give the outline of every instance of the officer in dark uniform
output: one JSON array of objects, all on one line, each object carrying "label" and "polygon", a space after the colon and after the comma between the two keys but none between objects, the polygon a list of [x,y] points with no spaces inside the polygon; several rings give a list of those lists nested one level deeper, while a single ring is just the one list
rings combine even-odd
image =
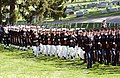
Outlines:
[{"label": "officer in dark uniform", "polygon": [[[108,33],[108,40],[109,48],[108,49],[110,50],[111,54],[109,55],[113,55],[112,54],[113,49],[112,51],[113,47],[114,36],[111,29],[110,30]],[[111,59],[111,58],[110,57],[110,59]]]},{"label": "officer in dark uniform", "polygon": [[14,47],[15,49],[16,41],[16,37],[17,33],[16,32],[16,28],[14,28]]},{"label": "officer in dark uniform", "polygon": [[16,34],[16,47],[18,50],[19,40],[19,29],[17,27]]},{"label": "officer in dark uniform", "polygon": [[116,39],[115,43],[117,44],[116,51],[116,59],[117,65],[120,65],[120,28],[119,28],[116,33]]},{"label": "officer in dark uniform", "polygon": [[8,29],[6,29],[4,35],[4,41],[3,42],[5,46],[4,47],[4,48],[8,48],[10,43],[10,39]]},{"label": "officer in dark uniform", "polygon": [[94,47],[94,33],[96,33],[92,30],[89,30],[89,32],[88,36],[90,40],[90,45],[91,51],[90,52],[93,65],[94,63],[95,65],[96,59],[96,55]]},{"label": "officer in dark uniform", "polygon": [[111,33],[110,35],[108,28],[106,32],[105,30],[106,40],[106,48],[105,49],[106,53],[104,63],[108,65],[110,63],[111,59],[111,52],[110,54],[112,47],[111,49],[112,45],[111,43],[113,43],[113,37],[114,37]]},{"label": "officer in dark uniform", "polygon": [[22,46],[24,51],[27,47],[27,40],[26,36],[27,38],[27,34],[24,30],[23,36],[22,34],[22,39],[23,45]]},{"label": "officer in dark uniform", "polygon": [[100,33],[98,29],[95,36],[94,34],[94,45],[96,53],[96,58],[97,56],[96,60],[100,63],[102,64],[102,49],[101,40],[100,42],[101,38]]},{"label": "officer in dark uniform", "polygon": [[[26,41],[28,47],[30,44],[30,32],[27,28],[26,35]],[[26,48],[27,50],[27,47]]]},{"label": "officer in dark uniform", "polygon": [[24,32],[22,28],[19,32],[20,37],[18,38],[20,38],[20,42],[19,47],[20,45],[20,50],[22,50],[23,44],[23,34]]},{"label": "officer in dark uniform", "polygon": [[11,34],[12,34],[11,40],[12,38],[12,45],[14,45],[15,41],[15,39],[14,34],[15,36],[14,27]]},{"label": "officer in dark uniform", "polygon": [[82,47],[82,31],[78,31],[77,39],[78,47]]},{"label": "officer in dark uniform", "polygon": [[5,33],[3,26],[1,24],[0,29],[0,43],[2,43],[3,37],[4,31]]},{"label": "officer in dark uniform", "polygon": [[107,64],[108,63],[107,59],[108,55],[107,57],[108,51],[106,48],[108,46],[106,46],[108,43],[107,39],[107,35],[105,34],[105,30],[102,30],[101,33],[101,38],[102,50],[102,54],[104,57],[104,63]]},{"label": "officer in dark uniform", "polygon": [[16,32],[16,48],[19,49],[20,45],[19,47],[20,43],[20,38],[19,35],[20,37],[20,32],[19,31],[21,30],[17,29]]},{"label": "officer in dark uniform", "polygon": [[10,39],[10,44],[14,43],[13,42],[13,40],[12,29],[10,29],[9,32],[11,40]]},{"label": "officer in dark uniform", "polygon": [[19,30],[17,32],[17,44],[19,50],[20,47],[20,27]]},{"label": "officer in dark uniform", "polygon": [[87,33],[84,39],[85,39],[84,43],[85,53],[88,59],[87,60],[87,68],[92,68],[92,60],[91,51],[92,51],[91,48],[92,47],[91,43],[92,45],[91,40],[88,36],[89,35],[89,31],[87,31]]},{"label": "officer in dark uniform", "polygon": [[[33,31],[34,30],[30,29],[29,39],[30,45],[29,43],[30,47],[32,47],[32,35]],[[38,34],[39,36],[39,33]]]},{"label": "officer in dark uniform", "polygon": [[[83,47],[81,47],[84,52],[85,50],[85,40],[87,35],[86,32],[87,34],[86,30],[83,30],[82,42],[81,46]],[[84,58],[84,63],[87,63],[87,60],[86,53],[85,51]]]},{"label": "officer in dark uniform", "polygon": [[9,27],[8,33],[9,31],[10,43],[11,45],[11,29]]}]

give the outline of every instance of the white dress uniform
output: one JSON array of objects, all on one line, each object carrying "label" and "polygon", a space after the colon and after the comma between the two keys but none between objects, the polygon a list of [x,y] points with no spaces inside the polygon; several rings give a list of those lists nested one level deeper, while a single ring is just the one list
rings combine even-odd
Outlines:
[{"label": "white dress uniform", "polygon": [[38,37],[39,37],[36,32],[35,35],[33,39],[33,46],[32,47],[34,54],[36,57],[37,59],[39,52],[39,44],[38,46],[39,42],[38,44]]},{"label": "white dress uniform", "polygon": [[[47,50],[46,53],[47,51],[47,55],[50,55],[50,51],[51,47],[49,44],[46,46]],[[48,36],[48,41],[50,41],[50,38]],[[50,36],[50,34],[47,35]]]},{"label": "white dress uniform", "polygon": [[84,53],[85,53],[81,48],[80,46],[78,49],[78,54],[80,57],[80,58],[84,59]]},{"label": "white dress uniform", "polygon": [[72,60],[74,60],[76,56],[75,47],[75,39],[73,34],[70,38],[69,50],[70,54]]}]

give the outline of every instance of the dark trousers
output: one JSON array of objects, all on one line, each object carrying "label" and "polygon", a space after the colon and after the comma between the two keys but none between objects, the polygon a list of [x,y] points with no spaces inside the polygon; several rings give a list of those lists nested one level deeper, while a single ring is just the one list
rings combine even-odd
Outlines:
[{"label": "dark trousers", "polygon": [[104,50],[102,50],[102,51],[104,58],[104,64],[107,65],[109,64],[111,60],[111,57],[110,50],[108,49]]},{"label": "dark trousers", "polygon": [[101,65],[103,61],[102,54],[102,50],[97,50],[97,60]]},{"label": "dark trousers", "polygon": [[91,58],[93,62],[93,64],[95,64],[97,55],[95,51],[93,50],[92,49],[90,55],[91,53]]},{"label": "dark trousers", "polygon": [[117,62],[116,57],[116,52],[118,51],[112,50],[112,65],[115,66],[116,64],[116,60]]},{"label": "dark trousers", "polygon": [[86,63],[87,62],[86,53],[84,55],[84,63]]},{"label": "dark trousers", "polygon": [[88,59],[87,60],[87,68],[92,68],[92,60],[91,53],[89,52],[87,52],[86,55]]},{"label": "dark trousers", "polygon": [[116,63],[120,65],[120,60],[119,62],[120,56],[120,50],[117,50],[116,53]]}]

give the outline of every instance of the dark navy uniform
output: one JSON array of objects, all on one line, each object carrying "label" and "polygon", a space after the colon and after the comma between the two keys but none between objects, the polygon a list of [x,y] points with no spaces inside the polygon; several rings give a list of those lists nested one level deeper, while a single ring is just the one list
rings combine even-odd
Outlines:
[{"label": "dark navy uniform", "polygon": [[60,38],[59,34],[56,34],[55,37],[55,43],[54,41],[55,46],[60,44]]},{"label": "dark navy uniform", "polygon": [[119,66],[120,64],[120,59],[119,61],[120,57],[120,33],[117,33],[116,35],[116,39],[115,43],[117,44],[116,51],[116,61]]},{"label": "dark navy uniform", "polygon": [[0,27],[0,42],[1,44],[3,40],[4,32],[5,32],[3,27]]},{"label": "dark navy uniform", "polygon": [[54,45],[54,34],[52,32],[50,35],[50,45]]},{"label": "dark navy uniform", "polygon": [[[22,46],[23,47],[27,47],[27,33],[25,31],[22,36],[22,43],[23,41]],[[25,49],[24,48],[24,50],[25,50]]]},{"label": "dark navy uniform", "polygon": [[87,61],[87,68],[92,68],[92,59],[91,55],[92,51],[91,53],[92,49],[91,51],[91,39],[86,35],[84,39],[85,39],[84,43],[85,53],[86,56],[84,56],[88,58]]},{"label": "dark navy uniform", "polygon": [[9,31],[8,33],[4,33],[4,41],[3,42],[5,46],[6,47],[4,48],[9,47],[10,41]]},{"label": "dark navy uniform", "polygon": [[96,53],[96,58],[97,56],[96,60],[100,63],[102,63],[102,50],[101,41],[100,43],[101,38],[100,35],[95,35],[94,38],[94,45]]},{"label": "dark navy uniform", "polygon": [[85,42],[82,42],[82,35],[78,35],[77,38],[78,47],[82,47],[82,44]]},{"label": "dark navy uniform", "polygon": [[107,35],[103,34],[101,34],[101,38],[102,50],[102,54],[104,57],[104,63],[107,64],[108,64],[107,58],[108,56],[107,57],[108,53],[109,49],[108,51],[107,48],[106,48],[108,43],[107,39]]}]

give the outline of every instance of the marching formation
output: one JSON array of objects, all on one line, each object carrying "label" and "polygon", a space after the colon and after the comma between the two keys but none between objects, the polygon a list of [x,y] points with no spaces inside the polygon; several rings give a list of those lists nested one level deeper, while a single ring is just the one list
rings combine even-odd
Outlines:
[{"label": "marching formation", "polygon": [[92,64],[98,62],[101,64],[109,65],[110,64],[114,66],[119,65],[120,63],[120,30],[119,28],[117,29],[104,28],[92,30],[79,30],[62,28],[58,29],[46,29],[38,28],[37,30],[35,26],[7,26],[3,28],[4,33],[1,33],[0,36],[0,42],[2,42],[6,48],[10,46],[13,46],[17,48],[22,50],[26,50],[30,47],[32,47],[33,52],[36,57],[38,57],[39,54],[43,54],[46,56],[54,56],[60,58],[68,59],[70,58],[73,60],[77,58],[81,58],[84,62],[85,63],[87,63],[87,68],[92,68]]}]

